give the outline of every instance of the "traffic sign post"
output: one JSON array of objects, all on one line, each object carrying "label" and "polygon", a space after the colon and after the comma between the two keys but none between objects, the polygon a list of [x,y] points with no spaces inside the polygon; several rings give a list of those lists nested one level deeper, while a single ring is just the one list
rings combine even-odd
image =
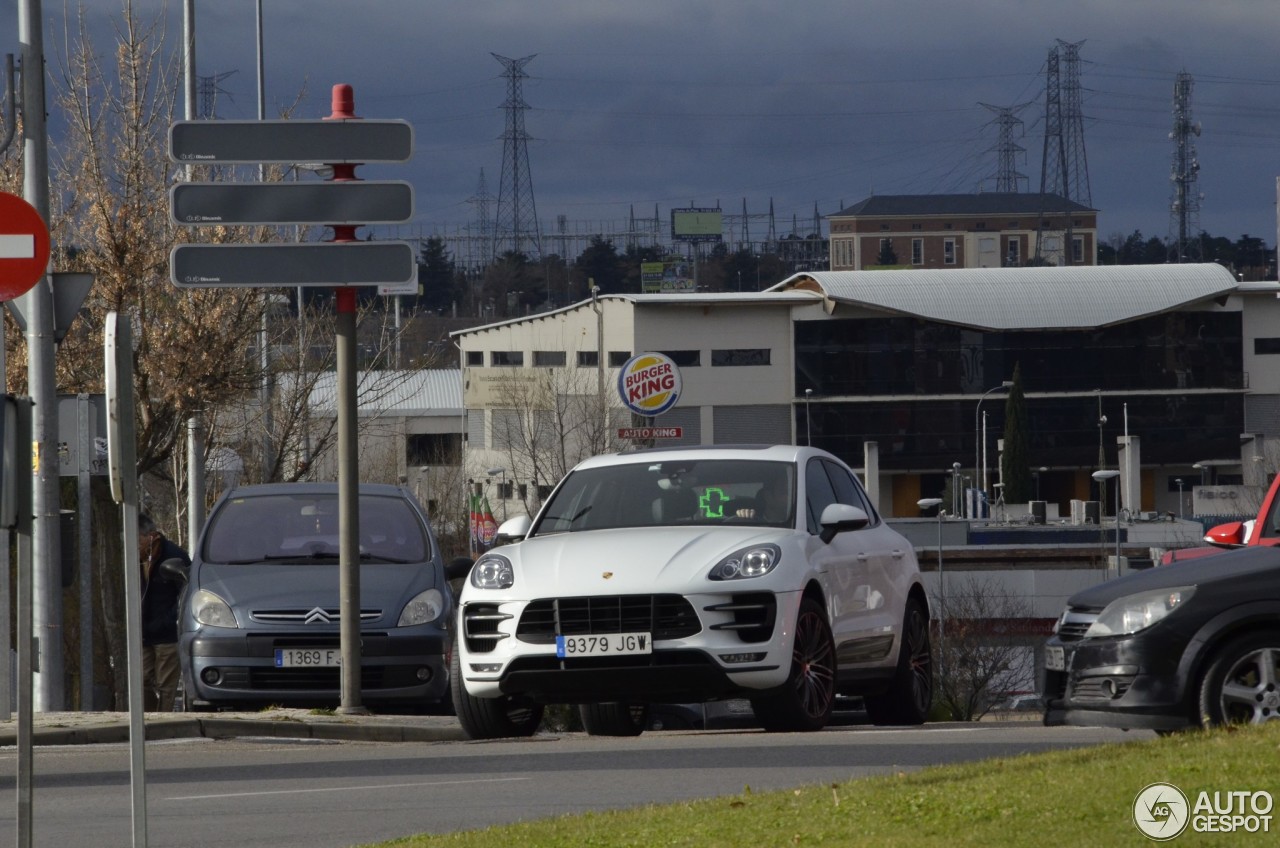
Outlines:
[{"label": "traffic sign post", "polygon": [[413,194],[411,184],[403,181],[343,181],[337,182],[221,183],[179,183],[169,190],[172,222],[181,225],[258,224],[295,224],[350,225],[403,223],[409,221],[413,214]]},{"label": "traffic sign post", "polygon": [[325,287],[390,284],[411,284],[416,292],[417,266],[413,248],[407,242],[309,242],[268,244],[187,244],[174,246],[170,258],[171,281],[181,288],[211,288],[297,286]]},{"label": "traffic sign post", "polygon": [[329,164],[403,163],[411,159],[414,140],[411,125],[402,120],[371,120],[346,118],[316,120],[242,121],[180,121],[170,125],[169,150],[172,161],[183,164],[236,164],[321,162]]},{"label": "traffic sign post", "polygon": [[46,223],[35,209],[22,198],[5,192],[0,192],[0,301],[7,301],[25,294],[47,273],[50,254],[50,237]]}]

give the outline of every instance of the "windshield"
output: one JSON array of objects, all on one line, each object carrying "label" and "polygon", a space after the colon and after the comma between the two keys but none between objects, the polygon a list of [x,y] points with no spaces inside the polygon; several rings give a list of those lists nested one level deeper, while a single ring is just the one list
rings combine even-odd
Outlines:
[{"label": "windshield", "polygon": [[[276,563],[337,562],[340,553],[337,493],[312,494],[268,494],[228,498],[212,516],[204,538],[204,560],[210,562],[247,564],[254,563]],[[359,499],[359,548],[362,562],[424,562],[430,559],[430,545],[418,513],[402,497],[361,495]]]},{"label": "windshield", "polygon": [[786,527],[794,527],[795,469],[791,463],[750,460],[708,460],[682,459],[676,461],[620,464],[575,471],[569,475],[544,509],[531,535],[599,529],[662,526],[741,524]]}]

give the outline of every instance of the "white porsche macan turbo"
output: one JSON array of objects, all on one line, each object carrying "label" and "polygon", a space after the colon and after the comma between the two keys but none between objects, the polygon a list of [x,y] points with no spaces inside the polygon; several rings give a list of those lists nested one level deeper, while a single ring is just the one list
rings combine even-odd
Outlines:
[{"label": "white porsche macan turbo", "polygon": [[565,476],[535,518],[511,518],[498,533],[517,540],[481,555],[469,572],[461,596],[452,665],[452,695],[460,724],[472,739],[535,733],[546,704],[578,704],[586,731],[601,735],[636,735],[644,729],[648,704],[748,698],[763,728],[776,731],[814,731],[826,725],[837,693],[863,696],[871,720],[882,725],[923,723],[933,698],[928,604],[911,544],[879,518],[852,470],[822,449],[784,445],[658,449],[602,456],[584,461]]}]

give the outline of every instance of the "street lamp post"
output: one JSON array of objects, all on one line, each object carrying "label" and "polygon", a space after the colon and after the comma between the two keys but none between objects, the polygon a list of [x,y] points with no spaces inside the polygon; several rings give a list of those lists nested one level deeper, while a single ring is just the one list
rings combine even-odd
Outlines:
[{"label": "street lamp post", "polygon": [[805,388],[806,431],[806,446],[811,446],[811,423],[810,402],[813,391],[811,388]]},{"label": "street lamp post", "polygon": [[[980,466],[981,460],[980,456],[983,440],[980,422],[980,411],[982,403],[988,395],[999,390],[1011,388],[1013,384],[1011,381],[1003,381],[999,386],[993,387],[983,392],[978,401],[975,410],[975,466],[974,485],[977,486],[984,476],[984,469]],[[977,518],[977,504],[975,504],[974,515],[969,517]]]},{"label": "street lamp post", "polygon": [[945,586],[943,572],[942,539],[942,523],[944,512],[941,508],[942,500],[938,498],[924,498],[917,501],[918,507],[922,510],[937,507],[937,553],[939,596],[939,644],[937,669],[938,677],[941,678],[943,666],[942,660],[945,643]]},{"label": "street lamp post", "polygon": [[[1120,521],[1119,498],[1119,483],[1120,471],[1113,469],[1105,469],[1093,472],[1092,477],[1099,482],[1101,488],[1105,491],[1106,481],[1112,479],[1116,479],[1115,522],[1115,576],[1119,576],[1120,560]],[[1111,576],[1109,566],[1106,573]]]},{"label": "street lamp post", "polygon": [[505,486],[505,468],[489,468],[486,473],[490,476],[500,476],[500,488],[499,493],[502,499],[503,507],[503,521],[505,522],[507,518],[507,508]]},{"label": "street lamp post", "polygon": [[1176,478],[1175,482],[1178,488],[1179,494],[1179,520],[1183,519],[1184,515],[1183,484],[1182,478]]}]

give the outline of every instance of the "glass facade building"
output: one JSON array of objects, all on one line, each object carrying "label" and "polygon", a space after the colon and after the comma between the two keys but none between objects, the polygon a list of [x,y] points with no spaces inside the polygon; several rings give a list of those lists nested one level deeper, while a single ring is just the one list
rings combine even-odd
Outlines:
[{"label": "glass facade building", "polygon": [[[811,404],[797,406],[797,433],[811,428],[813,443],[846,458],[858,458],[866,441],[878,441],[881,466],[887,470],[930,470],[950,467],[953,461],[973,461],[976,404],[982,393],[1010,379],[1018,365],[1026,398],[1031,459],[1036,465],[1098,467],[1100,447],[1114,462],[1116,437],[1123,434],[1126,414],[1130,432],[1141,434],[1143,462],[1174,462],[1189,455],[1228,456],[1239,453],[1239,434],[1244,432],[1244,393],[1248,386],[1243,366],[1241,313],[1209,310],[1168,312],[1111,326],[1078,330],[981,331],[912,317],[855,318],[797,322],[795,329],[795,381],[797,396],[812,389]],[[1003,393],[991,393],[983,404],[991,446],[1003,435]],[[1109,423],[1099,426],[1100,406]]]}]

